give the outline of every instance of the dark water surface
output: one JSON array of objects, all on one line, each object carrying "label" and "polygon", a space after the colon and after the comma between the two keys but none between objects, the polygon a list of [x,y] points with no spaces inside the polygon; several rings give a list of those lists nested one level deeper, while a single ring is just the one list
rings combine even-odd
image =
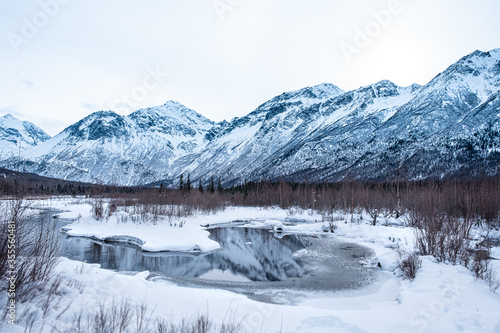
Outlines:
[{"label": "dark water surface", "polygon": [[[377,271],[364,267],[360,262],[361,258],[373,256],[373,252],[368,248],[355,244],[340,241],[330,235],[323,237],[292,234],[275,234],[266,229],[245,228],[240,226],[228,226],[209,229],[211,238],[221,244],[221,249],[210,253],[145,252],[134,246],[112,243],[108,243],[81,237],[71,237],[61,232],[61,255],[70,259],[100,264],[102,268],[128,273],[149,270],[153,280],[167,280],[182,285],[227,289],[235,291],[263,301],[273,302],[290,303],[290,300],[276,299],[294,292],[307,291],[333,291],[362,288],[371,282]],[[56,219],[56,222],[60,228],[71,221]]]}]

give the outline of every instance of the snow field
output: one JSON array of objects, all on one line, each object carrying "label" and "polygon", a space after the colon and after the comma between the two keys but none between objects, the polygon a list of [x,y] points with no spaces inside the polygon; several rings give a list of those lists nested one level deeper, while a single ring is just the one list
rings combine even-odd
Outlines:
[{"label": "snow field", "polygon": [[[142,272],[131,276],[103,269],[98,266],[62,259],[56,269],[67,280],[78,281],[72,285],[84,285],[84,290],[68,286],[64,294],[58,295],[62,307],[72,302],[67,312],[57,319],[57,311],[49,311],[47,322],[70,322],[75,312],[95,310],[100,302],[123,298],[133,302],[144,300],[155,309],[155,314],[174,322],[206,313],[216,322],[222,322],[228,318],[241,323],[245,332],[464,332],[500,332],[500,292],[492,293],[484,281],[474,279],[472,273],[462,266],[439,263],[431,257],[422,257],[422,266],[413,281],[403,280],[397,266],[397,249],[412,250],[414,230],[402,226],[402,221],[390,221],[392,226],[369,226],[370,219],[363,217],[362,223],[346,223],[338,220],[334,237],[371,248],[375,253],[374,258],[367,258],[366,264],[383,271],[383,279],[362,290],[346,291],[323,295],[312,294],[295,306],[261,303],[229,291],[206,288],[194,288],[179,286],[168,282],[148,280],[149,272]],[[225,223],[236,220],[246,221],[246,227],[282,227],[284,233],[324,233],[320,215],[301,215],[290,217],[285,210],[233,207],[217,214],[186,217],[183,228],[164,225],[121,223],[114,219],[98,221],[90,215],[90,205],[83,202],[75,203],[73,199],[50,201],[50,207],[67,210],[59,217],[78,219],[68,227],[70,234],[101,239],[116,236],[133,237],[142,241],[142,250],[155,251],[166,250],[189,251],[198,246],[200,251],[212,251],[218,249],[218,244],[208,239],[208,232],[199,225]],[[3,326],[1,332],[23,332],[24,328],[20,326],[14,328]],[[288,226],[283,222],[287,217],[291,220],[306,219],[293,226]],[[500,251],[498,247],[493,249],[492,256],[498,258]],[[50,325],[46,325],[45,332],[50,332]]]}]

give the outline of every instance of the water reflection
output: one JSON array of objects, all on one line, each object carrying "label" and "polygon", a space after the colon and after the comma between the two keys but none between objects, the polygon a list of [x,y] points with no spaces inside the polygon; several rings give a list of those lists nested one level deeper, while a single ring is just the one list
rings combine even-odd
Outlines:
[{"label": "water reflection", "polygon": [[153,253],[145,253],[134,247],[129,246],[104,243],[83,238],[76,238],[62,235],[63,255],[69,259],[101,264],[102,268],[124,271],[142,271],[147,270],[174,277],[200,278],[238,281],[242,281],[242,277],[251,281],[281,281],[289,278],[300,277],[304,274],[304,270],[300,263],[293,258],[293,253],[306,247],[309,243],[304,237],[296,235],[285,236],[281,238],[277,238],[267,230],[227,227],[210,230],[210,237],[221,244],[221,250],[206,254],[192,254],[171,252]]}]

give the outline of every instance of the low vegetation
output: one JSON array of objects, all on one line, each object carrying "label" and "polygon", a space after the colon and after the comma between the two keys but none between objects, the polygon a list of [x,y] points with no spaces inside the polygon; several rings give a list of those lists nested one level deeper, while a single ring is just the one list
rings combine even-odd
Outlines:
[{"label": "low vegetation", "polygon": [[[88,188],[84,194],[92,205],[92,213],[98,220],[119,212],[126,212],[127,218],[156,223],[174,223],[182,227],[181,218],[200,213],[215,213],[229,206],[270,207],[277,206],[290,211],[307,210],[323,214],[328,223],[327,231],[333,232],[340,221],[355,222],[354,213],[366,213],[372,225],[389,223],[390,218],[402,218],[408,227],[414,227],[416,237],[415,252],[400,252],[399,266],[404,277],[411,280],[415,278],[421,263],[420,256],[431,255],[441,262],[463,265],[471,270],[475,277],[486,281],[492,291],[496,291],[500,285],[496,272],[491,269],[488,246],[486,242],[482,242],[491,230],[500,228],[500,177],[469,180],[370,182],[347,181],[340,183],[307,184],[282,181],[274,182],[251,182],[223,189],[219,181],[210,180],[209,185],[192,187],[190,181],[186,184],[181,184],[175,189],[168,189],[163,186],[152,188],[114,188],[99,186]],[[40,308],[50,309],[56,293],[70,281],[63,282],[53,272],[58,259],[58,247],[55,226],[42,217],[28,221],[27,216],[30,206],[26,194],[40,191],[45,187],[30,183],[29,189],[18,181],[17,186],[3,186],[4,200],[0,201],[1,220],[0,241],[0,275],[3,281],[0,291],[5,292],[9,287],[6,282],[9,274],[9,225],[15,225],[16,262],[17,276],[15,283],[18,300],[37,300]],[[149,310],[123,302],[119,304],[102,304],[95,312],[75,317],[71,327],[52,327],[55,332],[239,332],[238,325],[221,324],[217,326],[205,316],[183,321],[178,325],[174,325],[154,316]],[[34,315],[25,315],[26,326],[35,328],[35,323],[40,317],[39,311],[34,311]],[[62,315],[68,308],[58,308]],[[78,195],[78,189],[70,194]]]}]

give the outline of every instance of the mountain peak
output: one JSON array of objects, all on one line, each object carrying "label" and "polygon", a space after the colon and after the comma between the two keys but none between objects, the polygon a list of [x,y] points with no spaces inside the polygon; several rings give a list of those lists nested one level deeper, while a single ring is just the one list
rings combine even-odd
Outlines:
[{"label": "mountain peak", "polygon": [[196,124],[204,126],[206,125],[211,126],[215,123],[207,118],[195,111],[176,101],[170,100],[163,105],[140,109],[130,114],[128,117],[134,119],[145,118],[161,118],[178,123],[183,123],[195,125]]},{"label": "mountain peak", "polygon": [[78,122],[66,128],[63,132],[65,132],[80,140],[96,140],[102,138],[110,138],[114,136],[118,136],[124,134],[124,117],[111,110],[103,110],[92,113]]},{"label": "mountain peak", "polygon": [[167,101],[167,102],[163,104],[163,106],[170,107],[180,107],[185,108],[185,106],[179,102],[172,100],[171,100]]},{"label": "mountain peak", "polygon": [[303,88],[298,90],[285,93],[284,94],[292,95],[293,97],[298,96],[302,96],[315,99],[327,99],[338,95],[345,92],[335,85],[331,83],[322,83],[317,85]]},{"label": "mountain peak", "polygon": [[460,99],[464,101],[466,107],[475,106],[479,103],[486,100],[486,98],[500,89],[500,49],[495,49],[488,52],[477,50],[461,58],[435,77],[427,84],[422,88],[423,100],[430,93],[438,99],[447,101],[446,104],[451,99]]},{"label": "mountain peak", "polygon": [[468,59],[476,57],[479,58],[489,58],[489,57],[497,59],[497,60],[500,59],[500,48],[496,48],[489,51],[486,51],[476,50],[468,55],[465,56],[460,59]]},{"label": "mountain peak", "polygon": [[332,92],[336,93],[339,92],[341,93],[344,92],[344,91],[334,84],[330,83],[320,83],[320,84],[313,86],[305,88],[305,89],[309,88],[317,91]]},{"label": "mountain peak", "polygon": [[367,94],[373,98],[384,97],[388,97],[395,96],[399,95],[402,88],[397,85],[391,81],[387,80],[382,80],[377,83],[361,87],[354,91],[363,94]]},{"label": "mountain peak", "polygon": [[28,121],[23,121],[9,114],[0,117],[0,142],[6,146],[7,150],[15,150],[16,146],[21,142],[23,147],[30,146],[34,146],[41,142],[47,141],[51,137],[37,126]]},{"label": "mountain peak", "polygon": [[329,83],[321,83],[321,84],[283,93],[269,100],[258,107],[254,112],[258,113],[263,110],[267,110],[275,107],[280,104],[282,105],[287,104],[301,104],[306,106],[322,102],[344,93],[344,91],[333,84]]},{"label": "mountain peak", "polygon": [[500,49],[494,49],[490,51],[485,52],[478,50],[475,51],[470,54],[463,57],[453,65],[448,68],[456,71],[458,70],[461,74],[477,74],[473,70],[488,70],[495,66],[499,66],[498,63],[500,60]]},{"label": "mountain peak", "polygon": [[391,81],[386,79],[384,80],[382,80],[376,83],[371,85],[371,87],[376,88],[385,88],[396,89],[400,87]]}]

